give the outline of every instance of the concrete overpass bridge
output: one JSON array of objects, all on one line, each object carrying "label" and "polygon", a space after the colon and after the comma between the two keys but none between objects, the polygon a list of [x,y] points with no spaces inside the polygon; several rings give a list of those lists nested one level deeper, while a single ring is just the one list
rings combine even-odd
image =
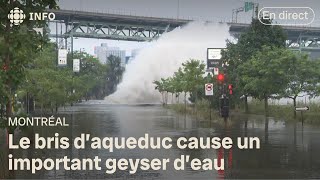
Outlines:
[{"label": "concrete overpass bridge", "polygon": [[[149,17],[139,16],[123,15],[103,13],[90,12],[66,10],[47,10],[56,14],[56,20],[50,23],[51,34],[48,36],[58,38],[60,43],[62,40],[67,48],[67,39],[71,37],[71,46],[73,43],[73,38],[93,38],[132,41],[150,41],[158,38],[164,33],[186,24],[193,20]],[[288,35],[287,46],[296,50],[320,53],[320,27],[283,26],[282,26]],[[249,27],[249,24],[233,23],[226,23],[230,26],[229,31],[232,36],[237,37]]]},{"label": "concrete overpass bridge", "polygon": [[75,37],[90,38],[111,39],[115,40],[136,41],[150,41],[155,39],[165,32],[167,32],[184,25],[191,21],[189,20],[162,18],[150,17],[136,16],[100,13],[79,11],[63,10],[47,10],[56,14],[56,21],[50,23],[56,23],[58,33],[51,33],[50,36],[53,37],[64,38]]},{"label": "concrete overpass bridge", "polygon": [[[315,58],[320,57],[320,27],[314,27],[294,26],[282,26],[282,27],[287,34],[287,42],[286,40],[287,47],[297,51],[303,51],[309,53],[312,58]],[[228,23],[230,26],[229,31],[232,36],[237,37],[249,27],[249,24],[233,23]]]}]

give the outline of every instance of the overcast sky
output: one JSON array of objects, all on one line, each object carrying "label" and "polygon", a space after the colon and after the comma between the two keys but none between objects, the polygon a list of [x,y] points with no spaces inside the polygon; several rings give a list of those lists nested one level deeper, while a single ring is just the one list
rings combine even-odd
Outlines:
[{"label": "overcast sky", "polygon": [[[230,21],[232,16],[232,9],[238,8],[244,5],[245,0],[170,0],[60,0],[59,3],[60,9],[78,10],[109,13],[147,16],[176,18],[178,17],[182,19],[207,20],[215,22],[224,21]],[[117,46],[128,51],[127,53],[129,56],[131,49],[139,48],[147,45],[147,43],[140,42],[132,42],[95,39],[85,39],[83,38],[74,40],[74,49],[76,50],[82,48],[93,55],[93,48],[103,43],[107,43],[111,46]],[[320,4],[320,0],[255,0],[254,2],[259,3],[259,7],[273,6],[290,7],[311,7],[315,12],[316,17],[314,25],[319,25]],[[249,23],[251,15],[251,13],[240,13],[238,20],[241,22],[245,22]]]}]

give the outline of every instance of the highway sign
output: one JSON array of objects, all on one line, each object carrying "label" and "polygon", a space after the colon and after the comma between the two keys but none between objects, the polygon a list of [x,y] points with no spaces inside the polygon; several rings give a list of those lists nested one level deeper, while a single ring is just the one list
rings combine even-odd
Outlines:
[{"label": "highway sign", "polygon": [[61,66],[66,66],[67,64],[67,57],[68,51],[65,49],[59,49],[58,52],[58,65]]},{"label": "highway sign", "polygon": [[208,58],[207,63],[207,69],[213,69],[214,67],[218,67],[220,64],[220,60],[209,60]]},{"label": "highway sign", "polygon": [[80,70],[80,59],[73,59],[73,72],[79,72]]},{"label": "highway sign", "polygon": [[213,96],[213,84],[212,83],[208,83],[206,84],[205,85],[205,95],[208,96]]},{"label": "highway sign", "polygon": [[307,111],[311,109],[307,106],[305,107],[295,107],[295,111]]},{"label": "highway sign", "polygon": [[219,48],[207,48],[207,59],[210,60],[220,60],[221,58],[221,50],[223,49]]},{"label": "highway sign", "polygon": [[221,50],[223,49],[219,48],[207,48],[207,68],[210,69],[215,68],[213,67],[218,67],[220,65],[220,61],[222,56],[221,55]]},{"label": "highway sign", "polygon": [[254,3],[252,2],[245,2],[245,9],[244,7],[245,11],[246,12],[247,12],[253,9],[254,7]]}]

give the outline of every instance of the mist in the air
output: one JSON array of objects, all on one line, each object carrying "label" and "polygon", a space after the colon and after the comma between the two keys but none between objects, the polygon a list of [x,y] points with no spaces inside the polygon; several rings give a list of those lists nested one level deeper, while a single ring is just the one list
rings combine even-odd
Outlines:
[{"label": "mist in the air", "polygon": [[155,88],[153,81],[162,78],[166,78],[173,75],[174,72],[180,67],[183,62],[185,62],[191,58],[206,61],[207,48],[224,48],[226,45],[226,41],[229,37],[228,26],[225,24],[197,22],[193,22],[181,28],[178,28],[168,33],[162,35],[158,40],[151,42],[149,46],[140,50],[138,54],[126,68],[122,81],[118,86],[116,92],[106,97],[105,100],[109,103],[119,103],[123,104],[142,103],[161,103],[161,95]]}]

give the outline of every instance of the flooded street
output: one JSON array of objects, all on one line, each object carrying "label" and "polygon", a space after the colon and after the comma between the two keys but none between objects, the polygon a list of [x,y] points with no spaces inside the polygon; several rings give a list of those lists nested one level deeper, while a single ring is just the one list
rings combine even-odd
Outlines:
[{"label": "flooded street", "polygon": [[240,150],[235,146],[229,150],[181,150],[176,147],[166,150],[146,150],[132,149],[116,150],[112,154],[105,150],[79,150],[72,148],[65,150],[38,150],[32,149],[11,151],[14,157],[33,158],[61,158],[65,156],[72,158],[93,158],[97,156],[104,160],[108,158],[151,158],[167,158],[174,159],[184,155],[188,155],[201,159],[208,158],[213,159],[222,157],[225,161],[225,171],[195,171],[189,167],[184,171],[173,170],[172,162],[166,171],[144,171],[140,170],[132,176],[128,171],[118,171],[112,175],[105,174],[106,168],[102,166],[102,171],[66,171],[62,170],[50,171],[42,170],[33,175],[30,171],[7,172],[7,159],[9,152],[6,147],[6,134],[5,130],[0,130],[1,159],[0,173],[7,177],[20,179],[31,178],[72,178],[76,179],[91,178],[97,178],[124,179],[128,178],[149,179],[190,179],[257,178],[267,179],[272,178],[320,178],[320,159],[319,155],[320,149],[320,127],[306,124],[302,127],[300,122],[285,122],[279,119],[267,118],[262,116],[234,117],[226,124],[216,119],[211,122],[178,114],[161,106],[141,105],[113,105],[101,104],[97,101],[89,101],[89,103],[73,106],[60,111],[59,117],[66,117],[69,127],[53,127],[47,128],[35,127],[33,132],[24,131],[17,133],[16,138],[23,136],[32,136],[35,132],[43,136],[53,136],[57,131],[60,136],[65,136],[73,139],[83,133],[91,134],[92,136],[103,137],[142,137],[146,133],[154,137],[170,137],[174,140],[180,137],[223,137],[228,136],[234,139],[240,136],[259,137],[261,142],[261,148],[257,150]]}]

